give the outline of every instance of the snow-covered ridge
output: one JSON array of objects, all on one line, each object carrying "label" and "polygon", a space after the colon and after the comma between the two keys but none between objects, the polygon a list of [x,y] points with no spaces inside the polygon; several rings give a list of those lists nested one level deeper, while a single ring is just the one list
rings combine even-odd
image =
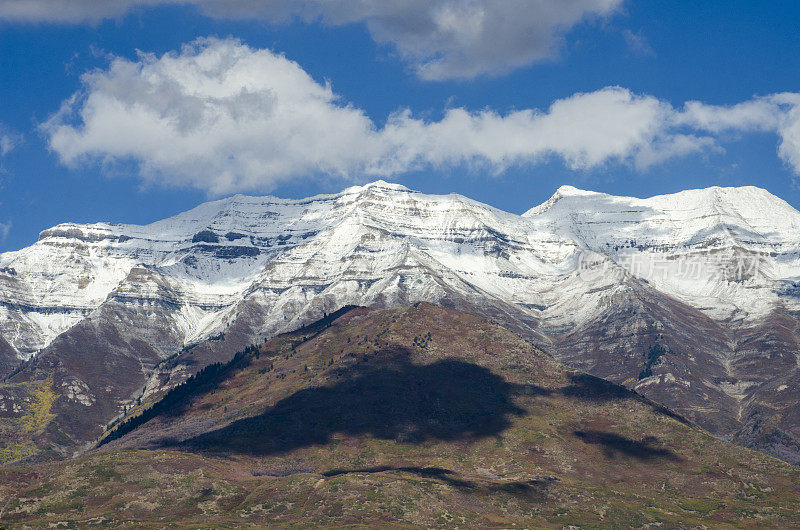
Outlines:
[{"label": "snow-covered ridge", "polygon": [[[224,329],[244,303],[258,303],[273,327],[292,324],[278,322],[314,304],[385,303],[423,299],[438,300],[455,291],[484,303],[511,304],[546,326],[572,325],[590,319],[631,276],[647,280],[652,286],[717,318],[760,318],[777,305],[797,307],[792,287],[800,278],[800,212],[764,190],[752,187],[692,190],[644,199],[619,197],[563,186],[547,201],[522,215],[508,213],[459,195],[426,195],[397,184],[378,182],[299,200],[238,195],[206,203],[170,218],[147,225],[65,223],[41,232],[39,241],[19,251],[0,254],[0,334],[26,358],[49,344],[56,336],[110,304],[146,315],[155,310],[182,344],[195,341]],[[599,267],[625,274],[586,274]]]},{"label": "snow-covered ridge", "polygon": [[544,229],[575,241],[589,249],[605,255],[627,268],[635,275],[648,280],[656,288],[704,311],[717,319],[758,317],[767,313],[779,302],[793,308],[798,304],[794,297],[780,297],[775,293],[795,284],[800,272],[800,213],[787,203],[763,189],[749,186],[733,188],[713,187],[642,199],[560,189],[544,207],[536,207],[523,214]]}]

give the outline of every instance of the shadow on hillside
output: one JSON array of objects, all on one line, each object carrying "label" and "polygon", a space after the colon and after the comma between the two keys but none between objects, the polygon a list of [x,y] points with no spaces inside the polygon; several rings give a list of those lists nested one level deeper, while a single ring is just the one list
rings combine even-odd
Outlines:
[{"label": "shadow on hillside", "polygon": [[632,398],[638,395],[623,386],[615,384],[606,380],[590,375],[581,373],[577,373],[570,377],[571,384],[559,390],[561,394],[568,397],[572,397],[599,402],[621,399]]},{"label": "shadow on hillside", "polygon": [[642,460],[652,460],[657,459],[675,461],[681,461],[680,457],[669,449],[657,447],[658,440],[653,437],[645,437],[640,442],[617,434],[601,431],[575,431],[574,435],[585,443],[595,445],[601,445],[605,456],[609,458],[614,458],[618,455],[633,457]]},{"label": "shadow on hillside", "polygon": [[[375,438],[417,444],[430,440],[471,440],[499,435],[510,426],[512,417],[527,414],[514,400],[521,396],[564,396],[597,403],[621,399],[633,399],[651,406],[655,412],[686,420],[626,388],[586,374],[572,374],[569,385],[551,389],[529,384],[512,384],[484,367],[457,359],[448,359],[425,365],[412,364],[410,352],[401,349],[384,352],[368,364],[351,365],[333,372],[343,379],[332,385],[302,389],[280,401],[259,415],[238,420],[224,427],[181,441],[161,439],[154,446],[179,446],[189,450],[266,455],[287,452],[298,448],[331,443],[336,433],[352,436],[369,435]],[[637,442],[594,436],[583,441],[602,444],[617,451],[635,456],[658,455],[659,448],[636,447]],[[243,359],[217,370],[226,373],[247,360]]]},{"label": "shadow on hillside", "polygon": [[614,400],[624,400],[628,399],[636,401],[650,407],[654,413],[667,416],[686,425],[692,425],[687,419],[664,406],[652,401],[638,393],[623,386],[592,375],[581,373],[576,373],[570,376],[570,384],[556,389],[548,389],[533,385],[515,385],[515,394],[533,396],[548,396],[559,395],[599,404]]},{"label": "shadow on hillside", "polygon": [[600,403],[612,400],[631,399],[639,402],[651,408],[654,413],[669,417],[679,422],[690,426],[691,422],[679,414],[662,405],[652,401],[638,393],[623,386],[592,375],[578,373],[571,376],[571,384],[559,390],[562,395]]},{"label": "shadow on hillside", "polygon": [[280,401],[261,415],[236,421],[225,427],[188,440],[180,445],[199,450],[235,452],[265,455],[289,451],[296,448],[330,443],[335,432],[350,435],[370,435],[377,438],[408,443],[420,443],[430,439],[448,440],[481,438],[499,434],[510,426],[510,417],[525,414],[512,400],[516,387],[483,367],[457,360],[444,360],[428,365],[414,365],[403,355],[400,360],[370,368],[362,368],[348,374],[346,380],[329,386],[303,389]]},{"label": "shadow on hillside", "polygon": [[335,469],[321,474],[326,477],[332,477],[349,474],[355,474],[391,472],[401,472],[415,475],[424,478],[429,478],[438,480],[458,489],[463,489],[467,490],[475,488],[475,484],[470,481],[459,479],[456,473],[447,469],[435,467],[428,467],[406,466],[402,467],[380,466],[372,467],[349,469]]},{"label": "shadow on hillside", "polygon": [[348,469],[335,469],[321,474],[326,477],[332,477],[349,474],[356,474],[394,472],[413,474],[419,477],[437,480],[457,489],[465,491],[491,493],[503,492],[512,495],[542,500],[550,485],[559,479],[552,477],[539,477],[524,481],[513,481],[509,482],[491,481],[483,483],[462,479],[458,474],[451,470],[437,467],[427,467],[405,466],[401,467],[383,466]]}]

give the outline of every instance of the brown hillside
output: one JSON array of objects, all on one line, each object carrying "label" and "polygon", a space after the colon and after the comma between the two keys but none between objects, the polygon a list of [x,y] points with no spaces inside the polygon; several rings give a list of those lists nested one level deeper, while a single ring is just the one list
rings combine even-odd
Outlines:
[{"label": "brown hillside", "polygon": [[211,367],[155,405],[147,404],[109,435],[104,444],[85,457],[61,463],[0,468],[0,519],[5,525],[97,524],[154,526],[265,525],[510,527],[575,526],[640,527],[661,522],[668,527],[797,526],[800,522],[800,470],[775,459],[713,438],[677,415],[624,388],[566,368],[504,328],[475,316],[428,304],[395,310],[354,309],[335,319],[275,338],[238,356],[228,365]]}]

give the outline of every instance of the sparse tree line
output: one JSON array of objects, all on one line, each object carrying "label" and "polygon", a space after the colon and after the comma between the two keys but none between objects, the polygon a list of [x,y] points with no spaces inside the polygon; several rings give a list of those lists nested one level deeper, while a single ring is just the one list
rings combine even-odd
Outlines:
[{"label": "sparse tree line", "polygon": [[162,416],[177,413],[188,400],[209,390],[213,390],[226,375],[236,370],[246,368],[259,351],[259,346],[251,345],[236,353],[232,359],[226,363],[215,362],[204,367],[185,381],[167,392],[162,399],[158,401],[138,415],[130,418],[119,424],[106,436],[98,443],[98,447],[117,439],[134,430],[157,416]]}]

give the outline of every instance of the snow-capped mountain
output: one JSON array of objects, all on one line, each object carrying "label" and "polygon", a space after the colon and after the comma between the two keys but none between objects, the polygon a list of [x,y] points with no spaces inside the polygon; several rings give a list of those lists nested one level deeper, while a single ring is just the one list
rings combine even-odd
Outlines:
[{"label": "snow-capped mountain", "polygon": [[621,264],[633,275],[647,280],[657,289],[701,310],[713,318],[751,320],[761,318],[777,306],[784,304],[796,311],[798,299],[782,296],[787,288],[791,289],[800,274],[800,212],[763,189],[753,187],[700,189],[644,199],[610,196],[564,186],[548,201],[522,215],[538,222],[539,228],[572,240]]},{"label": "snow-capped mountain", "polygon": [[[638,389],[672,407],[715,432],[792,459],[799,455],[800,411],[796,412],[800,328],[800,212],[759,188],[712,188],[644,199],[617,197],[562,186],[549,200],[521,215],[507,213],[458,195],[433,196],[381,181],[302,200],[236,196],[204,204],[177,216],[145,226],[105,224],[62,224],[43,232],[34,246],[0,255],[0,370],[5,354],[7,373],[16,358],[31,359],[11,381],[55,376],[54,385],[72,418],[85,406],[97,411],[82,433],[70,435],[76,443],[87,440],[147,383],[146,394],[258,338],[289,330],[348,304],[394,306],[428,300],[486,315],[510,327],[568,363]],[[747,426],[781,408],[775,436]]]}]

